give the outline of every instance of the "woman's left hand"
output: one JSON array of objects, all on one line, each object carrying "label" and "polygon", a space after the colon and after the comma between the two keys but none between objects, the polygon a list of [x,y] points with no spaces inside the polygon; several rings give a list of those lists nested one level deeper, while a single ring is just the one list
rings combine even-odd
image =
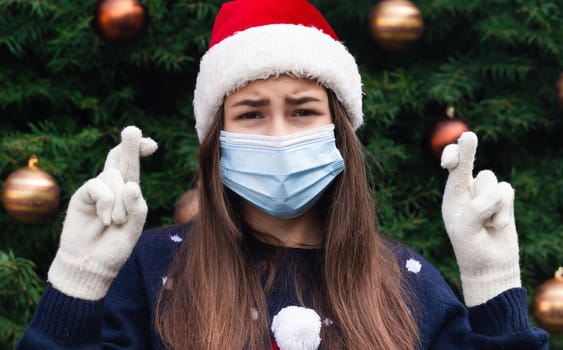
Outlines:
[{"label": "woman's left hand", "polygon": [[464,297],[466,306],[474,306],[483,303],[510,288],[521,287],[518,240],[515,223],[513,204],[514,200],[514,189],[506,182],[498,182],[494,173],[489,170],[480,171],[473,179],[473,166],[477,145],[477,136],[472,132],[464,132],[456,144],[447,145],[442,154],[441,166],[449,171],[443,197],[442,208],[443,221],[454,250],[460,271]]}]

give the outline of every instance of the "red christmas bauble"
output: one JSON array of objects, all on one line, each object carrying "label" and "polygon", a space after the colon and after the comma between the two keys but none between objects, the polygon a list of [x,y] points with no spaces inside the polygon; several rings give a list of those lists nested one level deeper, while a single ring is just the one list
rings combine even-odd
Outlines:
[{"label": "red christmas bauble", "polygon": [[374,7],[371,14],[370,27],[371,34],[376,43],[381,47],[388,50],[396,50],[405,49],[418,40],[422,34],[424,26],[422,16],[419,9],[411,2],[407,0],[383,0]]},{"label": "red christmas bauble", "polygon": [[98,35],[105,41],[114,44],[129,44],[135,42],[143,35],[147,28],[148,16],[146,8],[137,0],[100,0],[95,7],[94,22],[94,28]]},{"label": "red christmas bauble", "polygon": [[560,267],[555,274],[555,277],[546,281],[538,287],[534,294],[532,302],[532,313],[539,325],[547,331],[553,334],[563,334],[563,267]]},{"label": "red christmas bauble", "polygon": [[429,142],[430,150],[433,156],[439,159],[443,150],[448,144],[455,143],[462,133],[470,130],[467,124],[462,120],[454,118],[447,118],[438,121],[431,130]]}]

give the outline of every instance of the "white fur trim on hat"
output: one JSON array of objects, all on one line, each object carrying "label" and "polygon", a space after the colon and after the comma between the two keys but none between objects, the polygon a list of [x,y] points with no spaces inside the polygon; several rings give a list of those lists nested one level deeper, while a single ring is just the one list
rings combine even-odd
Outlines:
[{"label": "white fur trim on hat", "polygon": [[211,47],[202,58],[194,92],[194,109],[197,133],[200,141],[206,136],[218,111],[222,107],[225,96],[242,87],[251,81],[286,74],[301,78],[313,79],[333,91],[348,113],[352,125],[355,130],[363,123],[361,79],[356,61],[343,44],[316,28],[292,24],[272,24],[247,29],[228,37]]}]

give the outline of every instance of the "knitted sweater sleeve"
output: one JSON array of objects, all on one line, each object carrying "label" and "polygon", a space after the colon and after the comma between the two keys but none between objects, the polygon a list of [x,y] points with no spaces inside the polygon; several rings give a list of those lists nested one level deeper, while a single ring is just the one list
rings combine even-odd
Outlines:
[{"label": "knitted sweater sleeve", "polygon": [[16,350],[55,350],[78,349],[82,350],[119,349],[150,349],[148,328],[150,325],[148,308],[143,286],[141,273],[137,265],[135,251],[122,268],[104,299],[96,301],[90,301],[72,298],[60,292],[48,284],[38,304],[34,317],[16,346]]},{"label": "knitted sweater sleeve", "polygon": [[521,288],[515,288],[504,292],[484,304],[467,309],[461,302],[457,302],[453,299],[436,301],[436,307],[441,310],[434,316],[441,321],[436,323],[432,337],[428,339],[428,349],[442,350],[451,349],[476,350],[495,350],[500,349],[523,350],[548,350],[548,336],[543,330],[532,327],[529,322],[526,303],[525,290]]},{"label": "knitted sweater sleeve", "polygon": [[468,309],[455,294],[436,268],[419,255],[408,249],[395,247],[399,261],[403,268],[407,289],[411,292],[413,304],[421,337],[421,349],[444,350],[491,350],[495,349],[528,350],[548,350],[548,336],[546,332],[531,325],[529,320],[525,288],[515,288],[505,291],[483,304]]},{"label": "knitted sweater sleeve", "polygon": [[54,289],[51,285],[47,285],[36,309],[34,317],[16,346],[16,350],[51,350],[81,349],[88,350],[101,349],[100,334],[104,309],[102,300],[94,301],[89,301],[72,298]]}]

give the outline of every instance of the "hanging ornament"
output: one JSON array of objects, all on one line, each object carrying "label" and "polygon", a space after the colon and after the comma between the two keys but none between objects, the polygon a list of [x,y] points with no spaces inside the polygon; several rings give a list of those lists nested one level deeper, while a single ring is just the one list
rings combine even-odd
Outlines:
[{"label": "hanging ornament", "polygon": [[430,151],[435,158],[440,159],[444,147],[451,143],[455,143],[462,133],[470,130],[467,124],[462,120],[455,118],[455,109],[451,106],[447,108],[446,115],[447,117],[436,122],[431,129],[429,140],[429,147]]},{"label": "hanging ornament", "polygon": [[192,220],[197,214],[199,210],[198,192],[196,187],[188,190],[180,197],[176,203],[174,211],[173,218],[174,223],[179,224],[188,222]]},{"label": "hanging ornament", "polygon": [[60,189],[55,179],[49,174],[37,167],[38,159],[35,155],[28,160],[28,166],[19,169],[10,174],[3,185],[2,200],[5,209],[10,216],[19,222],[28,223],[38,223],[46,221],[58,209],[60,198]]},{"label": "hanging ornament", "polygon": [[563,107],[563,72],[561,72],[559,76],[559,78],[556,85],[557,94],[559,105],[562,109]]},{"label": "hanging ornament", "polygon": [[534,294],[532,302],[532,313],[539,325],[547,331],[553,334],[563,334],[563,267],[559,267],[555,274],[554,278],[548,280],[538,287]]},{"label": "hanging ornament", "polygon": [[407,0],[381,0],[372,10],[370,21],[370,28],[371,34],[376,43],[384,49],[391,50],[399,50],[404,49],[410,46],[419,39],[422,34],[424,26],[422,16],[419,9],[411,2]]},{"label": "hanging ornament", "polygon": [[105,41],[112,44],[128,45],[136,41],[145,33],[147,27],[148,17],[146,8],[137,0],[101,0],[96,4],[93,23],[96,33]]}]

